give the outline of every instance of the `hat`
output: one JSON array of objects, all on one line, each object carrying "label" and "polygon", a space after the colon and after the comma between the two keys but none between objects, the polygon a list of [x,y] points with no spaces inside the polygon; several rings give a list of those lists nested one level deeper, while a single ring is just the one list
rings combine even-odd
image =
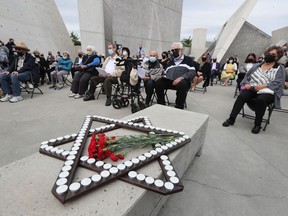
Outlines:
[{"label": "hat", "polygon": [[129,81],[132,86],[135,86],[138,82],[138,73],[137,69],[135,69],[133,68],[130,73],[130,80]]},{"label": "hat", "polygon": [[28,51],[30,51],[30,49],[26,46],[24,42],[20,42],[16,44],[15,47],[16,51],[18,49],[22,49]]},{"label": "hat", "polygon": [[63,55],[65,52],[69,57],[70,55],[68,51],[67,51],[63,51]]}]

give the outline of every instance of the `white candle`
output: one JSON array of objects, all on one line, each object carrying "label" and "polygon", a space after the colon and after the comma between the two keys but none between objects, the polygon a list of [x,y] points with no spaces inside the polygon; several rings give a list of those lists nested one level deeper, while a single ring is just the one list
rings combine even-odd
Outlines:
[{"label": "white candle", "polygon": [[179,178],[175,177],[171,177],[170,180],[171,182],[175,184],[179,183]]},{"label": "white candle", "polygon": [[49,142],[52,143],[56,142],[56,139],[50,139]]},{"label": "white candle", "polygon": [[164,150],[167,150],[168,148],[168,147],[164,145],[160,147]]},{"label": "white candle", "polygon": [[92,179],[93,182],[99,182],[101,179],[102,178],[101,175],[97,174],[95,175],[93,175],[91,179]]},{"label": "white candle", "polygon": [[47,145],[41,145],[40,149],[41,147],[41,149],[45,149],[49,146]]},{"label": "white candle", "polygon": [[164,185],[167,190],[173,190],[174,186],[174,184],[170,182],[165,182],[165,185]]},{"label": "white candle", "polygon": [[66,151],[62,152],[63,157],[64,156],[67,156],[70,152],[69,151]]},{"label": "white candle", "polygon": [[69,176],[69,172],[65,171],[63,173],[62,171],[59,175],[59,178],[67,178],[65,177]]},{"label": "white candle", "polygon": [[82,161],[83,161],[83,162],[88,160],[90,158],[87,156],[83,156],[79,159]]},{"label": "white candle", "polygon": [[67,166],[63,166],[62,169],[63,172],[68,171],[69,171],[73,168],[69,165],[65,165]]},{"label": "white candle", "polygon": [[146,159],[146,157],[142,155],[141,155],[137,158],[141,161],[145,161]]},{"label": "white candle", "polygon": [[85,187],[86,187],[91,184],[91,179],[89,178],[85,178],[81,180],[81,185]]},{"label": "white candle", "polygon": [[70,135],[73,137],[74,138],[78,135],[75,133]]},{"label": "white candle", "polygon": [[52,146],[48,146],[44,149],[47,151],[49,151],[54,147]]},{"label": "white candle", "polygon": [[138,174],[136,178],[138,179],[136,180],[143,181],[145,179],[145,175],[143,174]]},{"label": "white candle", "polygon": [[69,155],[70,154],[71,155],[75,155],[79,152],[77,151],[70,151]]},{"label": "white candle", "polygon": [[58,149],[56,152],[56,154],[60,154],[65,151],[64,150],[64,149]]},{"label": "white candle", "polygon": [[103,165],[103,168],[105,169],[109,169],[113,166],[109,163],[107,163]]},{"label": "white candle", "polygon": [[159,187],[163,187],[164,183],[162,180],[158,179],[154,181],[155,186]]},{"label": "white candle", "polygon": [[65,135],[64,137],[65,139],[69,139],[70,137],[70,135]]},{"label": "white candle", "polygon": [[154,178],[152,177],[146,177],[145,180],[146,183],[149,184],[153,184],[154,182]]},{"label": "white candle", "polygon": [[108,177],[110,174],[110,172],[106,170],[103,171],[99,174],[104,178]]},{"label": "white candle", "polygon": [[88,164],[92,164],[95,163],[96,159],[94,158],[89,158],[87,161]]},{"label": "white candle", "polygon": [[56,188],[56,192],[58,195],[62,195],[68,190],[68,186],[66,185],[61,185]]},{"label": "white candle", "polygon": [[69,155],[67,158],[67,160],[73,160],[77,157],[74,155]]},{"label": "white candle", "polygon": [[183,138],[185,139],[189,139],[190,137],[188,135],[184,135]]},{"label": "white candle", "polygon": [[63,139],[63,137],[58,137],[57,139],[58,141],[62,141]]},{"label": "white candle", "polygon": [[167,175],[171,177],[175,176],[177,174],[175,172],[170,170],[171,171],[167,171]]},{"label": "white candle", "polygon": [[165,168],[167,171],[172,170],[173,170],[173,167],[170,165],[166,165]]},{"label": "white candle", "polygon": [[50,142],[46,141],[44,141],[40,143],[42,144],[40,145],[46,145]]},{"label": "white candle", "polygon": [[134,158],[130,160],[135,164],[138,164],[139,163],[139,159],[138,158]]},{"label": "white candle", "polygon": [[95,131],[95,129],[90,129],[89,132],[94,133]]},{"label": "white candle", "polygon": [[161,147],[161,144],[157,143],[156,145],[155,143],[155,147]]},{"label": "white candle", "polygon": [[63,185],[67,183],[67,178],[61,178],[57,180],[56,183],[57,186]]},{"label": "white candle", "polygon": [[160,153],[163,151],[162,148],[156,148],[155,150]]},{"label": "white candle", "polygon": [[102,161],[98,161],[95,163],[97,167],[102,167],[104,164],[104,162]]},{"label": "white candle", "polygon": [[152,150],[149,152],[153,155],[157,155],[158,152],[154,150]]},{"label": "white candle", "polygon": [[114,167],[111,167],[109,170],[109,171],[111,174],[115,174],[118,173],[119,169],[118,171],[118,168]]},{"label": "white candle", "polygon": [[168,143],[165,145],[169,148],[172,148],[174,146],[170,143]]},{"label": "white candle", "polygon": [[162,155],[159,157],[163,160],[168,160],[168,156],[164,155]]},{"label": "white candle", "polygon": [[147,152],[144,154],[147,158],[149,158],[153,155],[151,153]]},{"label": "white candle", "polygon": [[129,177],[131,178],[135,178],[137,176],[137,172],[133,171],[130,171],[128,174]]},{"label": "white candle", "polygon": [[127,167],[123,164],[118,164],[117,167],[119,170],[123,170]]},{"label": "white candle", "polygon": [[68,160],[67,161],[66,160],[64,164],[66,165],[64,166],[70,166],[75,162],[72,160]]},{"label": "white candle", "polygon": [[75,192],[80,189],[81,185],[79,184],[81,183],[76,182],[72,183],[69,187],[69,190],[73,192]]},{"label": "white candle", "polygon": [[172,163],[168,160],[164,160],[161,162],[165,165],[170,165]]},{"label": "white candle", "polygon": [[134,164],[130,161],[127,161],[124,163],[127,167],[130,167]]}]

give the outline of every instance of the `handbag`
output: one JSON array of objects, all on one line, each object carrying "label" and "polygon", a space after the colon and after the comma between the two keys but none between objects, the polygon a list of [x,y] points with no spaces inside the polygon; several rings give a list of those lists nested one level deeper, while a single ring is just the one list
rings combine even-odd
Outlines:
[{"label": "handbag", "polygon": [[260,90],[256,93],[259,94],[270,94],[274,95],[274,91],[269,88],[264,88]]}]

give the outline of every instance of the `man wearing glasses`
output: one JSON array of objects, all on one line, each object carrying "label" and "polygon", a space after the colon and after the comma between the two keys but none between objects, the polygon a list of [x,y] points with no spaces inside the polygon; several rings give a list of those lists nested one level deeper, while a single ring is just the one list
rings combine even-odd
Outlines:
[{"label": "man wearing glasses", "polygon": [[183,55],[183,44],[180,42],[173,42],[171,50],[173,57],[167,64],[167,68],[165,72],[163,77],[156,81],[155,85],[155,89],[157,96],[157,103],[160,104],[165,105],[165,97],[164,93],[165,89],[172,89],[176,90],[176,95],[175,108],[184,109],[184,104],[186,100],[187,93],[191,85],[191,83],[196,74],[194,61],[190,57]]}]

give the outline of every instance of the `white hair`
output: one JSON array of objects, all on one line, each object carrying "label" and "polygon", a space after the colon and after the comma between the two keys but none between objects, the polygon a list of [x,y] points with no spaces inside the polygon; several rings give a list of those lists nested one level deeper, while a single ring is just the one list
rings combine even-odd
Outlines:
[{"label": "white hair", "polygon": [[89,45],[85,48],[87,49],[85,50],[90,49],[94,52],[95,52],[95,47],[91,45]]},{"label": "white hair", "polygon": [[172,47],[176,46],[180,48],[178,49],[183,49],[183,44],[180,42],[173,42]]}]

